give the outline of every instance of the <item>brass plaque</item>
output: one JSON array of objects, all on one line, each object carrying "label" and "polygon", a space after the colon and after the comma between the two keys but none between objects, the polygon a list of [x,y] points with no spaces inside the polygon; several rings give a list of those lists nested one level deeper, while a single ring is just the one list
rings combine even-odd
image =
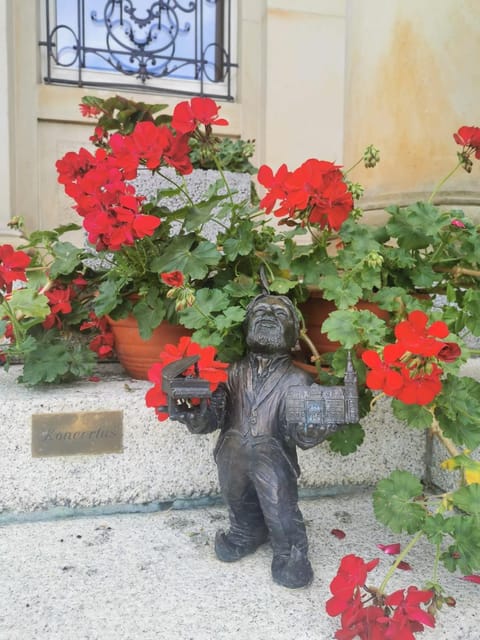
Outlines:
[{"label": "brass plaque", "polygon": [[123,411],[104,411],[100,412],[86,412],[66,413],[32,414],[32,457],[40,457],[78,455],[91,455],[123,452]]}]

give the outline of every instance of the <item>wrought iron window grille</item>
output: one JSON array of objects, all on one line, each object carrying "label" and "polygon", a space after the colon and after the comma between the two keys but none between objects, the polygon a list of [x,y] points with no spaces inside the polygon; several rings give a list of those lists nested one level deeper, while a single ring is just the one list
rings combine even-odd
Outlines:
[{"label": "wrought iron window grille", "polygon": [[45,36],[39,43],[42,51],[43,79],[45,83],[112,88],[123,88],[184,95],[201,95],[230,100],[234,99],[235,70],[239,66],[232,61],[235,39],[232,28],[232,12],[236,6],[235,0],[157,0],[153,2],[145,0],[68,0],[44,0],[43,29]]}]

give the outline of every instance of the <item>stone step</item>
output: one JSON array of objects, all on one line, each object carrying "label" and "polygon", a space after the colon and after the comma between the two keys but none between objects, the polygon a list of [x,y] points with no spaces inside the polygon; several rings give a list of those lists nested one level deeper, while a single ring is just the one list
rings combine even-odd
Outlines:
[{"label": "stone step", "polygon": [[[0,467],[0,512],[2,516],[53,509],[74,510],[100,507],[140,509],[152,504],[218,498],[219,492],[216,469],[212,454],[217,435],[191,435],[182,424],[172,421],[158,422],[152,409],[146,407],[144,397],[152,383],[129,378],[117,364],[99,365],[98,381],[83,381],[60,386],[27,387],[16,381],[21,372],[21,366],[12,366],[8,372],[1,372],[0,438],[2,443],[2,463]],[[425,476],[426,438],[423,432],[410,429],[393,417],[387,400],[380,400],[372,413],[363,420],[366,436],[363,444],[356,453],[346,456],[333,453],[326,442],[308,451],[298,451],[301,470],[300,487],[303,495],[336,494],[358,486],[370,486],[396,468],[406,469],[420,477]],[[112,453],[87,453],[72,455],[32,456],[32,423],[45,415],[77,413],[81,416],[107,411],[120,412],[123,430],[123,444],[119,451]],[[108,436],[107,431],[91,427],[86,435],[96,451]],[[478,359],[472,368],[478,375],[480,364]],[[71,451],[72,442],[64,441],[65,449]],[[54,428],[49,437],[58,438]]]}]

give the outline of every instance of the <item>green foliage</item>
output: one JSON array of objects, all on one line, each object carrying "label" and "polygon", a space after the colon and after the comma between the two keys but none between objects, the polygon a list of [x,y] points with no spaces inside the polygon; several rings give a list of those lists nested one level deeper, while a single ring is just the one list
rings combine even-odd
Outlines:
[{"label": "green foliage", "polygon": [[76,343],[74,340],[63,340],[55,329],[46,333],[35,343],[35,347],[26,353],[23,371],[20,380],[28,385],[35,385],[43,383],[60,383],[70,381],[74,379],[91,375],[96,363],[96,355],[85,345]]},{"label": "green foliage", "polygon": [[216,139],[215,148],[211,151],[203,146],[194,137],[190,141],[191,152],[190,157],[193,165],[198,168],[216,170],[218,162],[225,170],[240,173],[256,174],[257,170],[250,160],[254,153],[255,146],[255,142],[250,140],[236,139],[222,137]]},{"label": "green foliage", "polygon": [[464,574],[470,574],[480,569],[480,519],[477,517],[473,517],[465,515],[452,515],[448,523],[449,529],[449,533],[453,540],[452,544],[442,553],[441,559],[445,567],[451,572],[458,570]]},{"label": "green foliage", "polygon": [[384,479],[379,482],[373,495],[374,510],[376,518],[383,524],[387,526],[394,532],[399,533],[403,531],[414,533],[421,530],[425,522],[426,512],[423,502],[417,500],[423,500],[423,487],[419,480],[409,472],[397,470],[391,473],[389,477]]},{"label": "green foliage", "polygon": [[365,435],[363,427],[359,423],[346,425],[343,429],[333,434],[327,438],[331,450],[344,456],[348,455],[356,451],[357,449],[363,442]]},{"label": "green foliage", "polygon": [[332,312],[322,326],[322,330],[326,332],[330,340],[340,342],[343,347],[347,349],[351,349],[360,344],[374,344],[381,341],[387,332],[385,322],[380,319],[373,313],[367,310],[347,309],[349,310],[337,310]]},{"label": "green foliage", "polygon": [[460,377],[449,374],[443,384],[443,389],[440,403],[437,403],[436,416],[445,436],[451,439],[455,444],[474,449],[480,445],[480,382],[468,377]]},{"label": "green foliage", "polygon": [[412,404],[408,405],[396,399],[393,399],[391,404],[393,413],[397,419],[407,422],[409,426],[419,429],[426,429],[432,426],[433,417],[430,411],[423,406]]}]

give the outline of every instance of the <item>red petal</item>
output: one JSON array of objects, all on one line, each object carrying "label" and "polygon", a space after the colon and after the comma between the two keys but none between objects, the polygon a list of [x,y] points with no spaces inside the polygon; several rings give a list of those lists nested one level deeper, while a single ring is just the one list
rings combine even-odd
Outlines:
[{"label": "red petal", "polygon": [[385,545],[381,544],[377,544],[377,547],[385,553],[391,555],[396,555],[401,552],[400,551],[401,547],[400,543],[391,543],[393,544]]},{"label": "red petal", "polygon": [[480,584],[480,575],[477,575],[474,574],[470,575],[463,576],[459,579],[466,581],[472,582],[478,584]]},{"label": "red petal", "polygon": [[404,561],[402,561],[398,564],[397,568],[403,570],[408,571],[412,570],[412,568],[410,564]]},{"label": "red petal", "polygon": [[332,529],[331,532],[331,534],[335,536],[336,538],[341,539],[345,538],[346,536],[345,532],[339,529]]}]

